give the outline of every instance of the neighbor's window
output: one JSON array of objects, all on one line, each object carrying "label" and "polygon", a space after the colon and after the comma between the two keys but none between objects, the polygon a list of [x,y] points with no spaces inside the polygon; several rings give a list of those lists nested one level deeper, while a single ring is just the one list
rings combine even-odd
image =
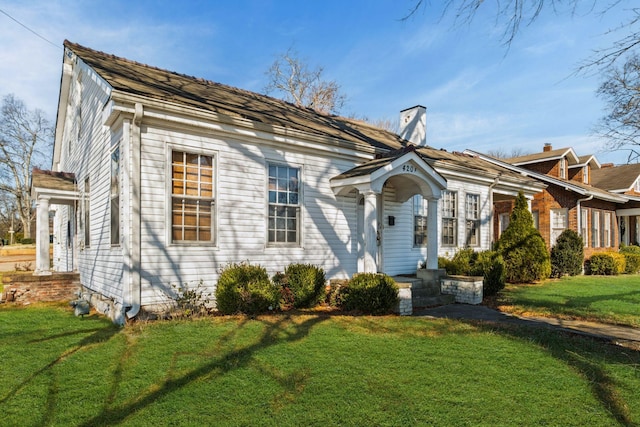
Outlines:
[{"label": "neighbor's window", "polygon": [[592,210],[592,216],[591,239],[591,246],[594,248],[600,247],[600,211]]},{"label": "neighbor's window", "polygon": [[565,158],[561,158],[560,161],[560,178],[565,179],[566,179],[566,160]]},{"label": "neighbor's window", "polygon": [[91,240],[90,235],[90,181],[88,176],[84,183],[84,196],[83,211],[84,225],[83,223],[84,231],[84,246],[88,248],[90,245]]},{"label": "neighbor's window", "polygon": [[568,218],[567,209],[551,209],[551,246],[554,246],[556,241],[559,236],[568,226]]},{"label": "neighbor's window", "polygon": [[590,166],[586,165],[584,166],[583,167],[583,183],[588,184],[589,182],[589,167]]},{"label": "neighbor's window", "polygon": [[457,245],[457,192],[445,191],[442,194],[442,246],[453,246]]},{"label": "neighbor's window", "polygon": [[532,214],[534,226],[538,231],[539,229],[539,211],[535,210],[531,212],[533,213]]},{"label": "neighbor's window", "polygon": [[273,244],[299,244],[300,226],[300,168],[290,167],[285,165],[273,164],[268,165],[268,223],[267,227],[268,239],[268,243]]},{"label": "neighbor's window", "polygon": [[603,243],[603,247],[611,247],[613,239],[611,237],[611,233],[612,229],[611,224],[611,212],[603,212],[603,238],[604,242]]},{"label": "neighbor's window", "polygon": [[427,246],[427,202],[422,195],[415,195],[413,199],[414,227],[414,247]]},{"label": "neighbor's window", "polygon": [[510,220],[510,213],[500,213],[498,219],[499,217],[499,236],[503,235],[502,234],[507,228],[509,224]]},{"label": "neighbor's window", "polygon": [[110,203],[110,241],[111,245],[120,245],[120,164],[120,147],[118,143],[112,150],[110,159],[111,167]]},{"label": "neighbor's window", "polygon": [[214,229],[213,231],[215,202],[214,187],[214,156],[178,151],[173,151],[171,171],[172,175],[172,193],[171,236],[172,242],[201,242],[210,243],[214,241]]},{"label": "neighbor's window", "polygon": [[581,228],[580,233],[584,243],[584,246],[587,247],[588,245],[588,209],[583,208],[582,210],[581,208]]},{"label": "neighbor's window", "polygon": [[480,246],[480,196],[476,194],[467,194],[465,198],[465,208],[466,230],[466,246]]},{"label": "neighbor's window", "polygon": [[638,178],[635,182],[634,186],[634,190],[637,192],[640,192],[640,178]]}]

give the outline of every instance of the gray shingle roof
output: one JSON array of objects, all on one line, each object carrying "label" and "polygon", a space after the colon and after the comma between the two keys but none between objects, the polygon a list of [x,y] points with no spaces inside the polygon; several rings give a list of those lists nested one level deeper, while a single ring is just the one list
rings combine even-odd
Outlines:
[{"label": "gray shingle roof", "polygon": [[640,164],[630,164],[613,167],[608,167],[592,171],[591,180],[591,184],[596,187],[609,191],[622,190],[629,190],[634,184],[640,175]]}]

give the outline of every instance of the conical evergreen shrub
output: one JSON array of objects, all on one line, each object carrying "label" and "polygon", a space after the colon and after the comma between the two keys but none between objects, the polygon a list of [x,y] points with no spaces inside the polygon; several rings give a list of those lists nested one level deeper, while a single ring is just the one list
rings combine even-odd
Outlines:
[{"label": "conical evergreen shrub", "polygon": [[582,267],[584,259],[584,243],[582,238],[574,231],[570,229],[565,229],[556,240],[556,244],[552,247],[550,256],[552,269],[551,272],[552,277],[560,277],[564,275],[578,275],[582,273]]},{"label": "conical evergreen shrub", "polygon": [[539,232],[534,226],[532,215],[528,208],[527,200],[521,190],[516,199],[514,209],[510,217],[510,223],[497,242],[497,250],[503,257],[506,267],[506,281],[512,283],[530,283],[548,278],[551,272],[550,256],[543,239]]}]

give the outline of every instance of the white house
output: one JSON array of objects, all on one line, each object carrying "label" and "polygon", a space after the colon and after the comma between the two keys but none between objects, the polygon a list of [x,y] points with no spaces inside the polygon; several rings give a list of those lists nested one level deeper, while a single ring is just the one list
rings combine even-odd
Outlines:
[{"label": "white house", "polygon": [[174,285],[197,282],[214,289],[220,268],[229,263],[245,261],[262,265],[272,274],[297,261],[323,267],[328,278],[347,278],[358,272],[384,272],[391,275],[414,273],[421,262],[431,269],[437,268],[437,255],[453,254],[458,247],[490,248],[492,237],[492,207],[494,199],[513,198],[520,189],[530,198],[544,186],[516,173],[471,156],[434,149],[426,145],[426,108],[418,106],[401,112],[401,136],[352,119],[325,115],[262,95],[137,63],[65,41],[52,171],[34,171],[32,191],[37,204],[38,221],[36,274],[50,274],[47,222],[50,210],[55,211],[53,271],[77,271],[84,287],[104,300],[103,309],[117,320],[136,316],[141,309],[153,310],[168,302]]}]

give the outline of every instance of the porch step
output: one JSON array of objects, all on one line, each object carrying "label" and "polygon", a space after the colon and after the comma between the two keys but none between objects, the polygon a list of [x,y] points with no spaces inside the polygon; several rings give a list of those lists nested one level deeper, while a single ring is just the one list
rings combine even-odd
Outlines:
[{"label": "porch step", "polygon": [[437,296],[421,296],[423,297],[416,296],[412,296],[413,310],[415,311],[416,309],[437,306],[446,305],[455,303],[455,296],[453,295],[441,294]]}]

